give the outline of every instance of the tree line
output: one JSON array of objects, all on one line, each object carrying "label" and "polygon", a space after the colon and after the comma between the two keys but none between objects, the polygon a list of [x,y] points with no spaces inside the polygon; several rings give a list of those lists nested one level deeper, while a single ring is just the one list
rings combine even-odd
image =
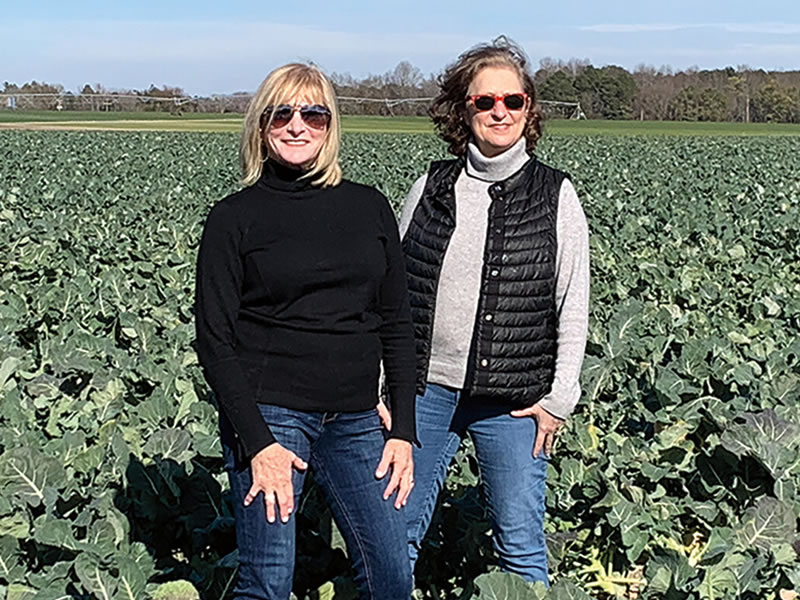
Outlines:
[{"label": "tree line", "polygon": [[[800,71],[768,71],[741,66],[707,70],[691,69],[674,71],[669,67],[640,66],[631,71],[619,66],[594,66],[587,60],[573,59],[566,61],[543,58],[534,74],[539,100],[578,103],[586,118],[697,121],[785,122],[800,123]],[[2,93],[7,95],[3,107],[43,109],[187,112],[244,112],[249,98],[248,92],[206,97],[188,97],[180,86],[152,86],[143,90],[110,91],[99,85],[86,85],[78,93],[66,92],[62,85],[34,82],[18,86],[5,81]],[[381,74],[357,78],[347,73],[331,73],[343,114],[384,115],[425,115],[429,97],[436,95],[438,75],[426,74],[409,62],[403,60],[393,69]],[[552,117],[574,115],[574,110],[561,111],[546,103],[545,112]],[[13,101],[9,98],[17,93],[22,100]]]}]

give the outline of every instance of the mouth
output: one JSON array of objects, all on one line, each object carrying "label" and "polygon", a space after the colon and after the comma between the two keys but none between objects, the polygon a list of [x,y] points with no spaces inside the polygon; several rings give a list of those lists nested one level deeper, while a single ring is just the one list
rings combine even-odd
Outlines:
[{"label": "mouth", "polygon": [[293,146],[297,147],[307,145],[309,142],[306,140],[282,140],[282,143],[287,145],[289,146]]}]

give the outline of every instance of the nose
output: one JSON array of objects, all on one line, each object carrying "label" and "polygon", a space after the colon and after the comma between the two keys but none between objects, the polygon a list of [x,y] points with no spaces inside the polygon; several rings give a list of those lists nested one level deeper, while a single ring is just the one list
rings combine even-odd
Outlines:
[{"label": "nose", "polygon": [[503,101],[501,100],[496,100],[491,110],[491,114],[494,119],[498,120],[502,120],[507,114],[507,110]]},{"label": "nose", "polygon": [[287,131],[292,134],[298,134],[305,130],[305,124],[300,114],[299,110],[294,110],[290,121],[287,126]]}]

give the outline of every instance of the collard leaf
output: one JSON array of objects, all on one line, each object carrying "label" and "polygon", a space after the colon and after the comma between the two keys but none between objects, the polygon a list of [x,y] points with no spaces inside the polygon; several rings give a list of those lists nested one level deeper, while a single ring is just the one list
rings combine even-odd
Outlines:
[{"label": "collard leaf", "polygon": [[15,538],[5,536],[0,538],[0,579],[8,583],[18,583],[24,581],[26,569],[21,559],[21,554],[18,542]]},{"label": "collard leaf", "polygon": [[60,581],[48,587],[39,590],[34,597],[33,600],[70,600],[74,597],[74,593],[72,590],[72,586],[62,581]]},{"label": "collard leaf", "polygon": [[191,412],[192,406],[199,401],[193,385],[189,382],[178,380],[176,383],[176,387],[180,393],[180,397],[178,409],[174,419],[174,424],[176,425],[181,424],[184,420]]},{"label": "collard leaf", "polygon": [[702,557],[704,561],[709,561],[721,556],[726,555],[732,547],[734,543],[734,531],[729,528],[715,527],[711,532],[710,536],[703,550]]},{"label": "collard leaf", "polygon": [[118,571],[118,590],[115,598],[118,600],[136,600],[144,596],[147,582],[146,576],[138,564],[129,558],[122,557],[117,561]]},{"label": "collard leaf", "polygon": [[34,523],[34,539],[41,544],[72,551],[78,551],[81,547],[81,543],[75,537],[70,521],[45,514],[36,519]]},{"label": "collard leaf", "polygon": [[757,458],[765,457],[774,452],[770,446],[779,446],[783,448],[793,448],[800,445],[800,426],[780,418],[771,408],[759,413],[746,413],[740,416],[741,423],[736,423],[728,427],[721,438],[721,442],[725,448],[740,457],[745,454],[749,454]]},{"label": "collard leaf", "polygon": [[607,342],[605,348],[607,357],[612,358],[616,358],[623,355],[630,344],[635,342],[638,325],[641,321],[643,312],[643,307],[640,301],[629,301],[616,309],[608,324]]},{"label": "collard leaf", "polygon": [[96,390],[90,394],[91,403],[87,404],[86,410],[91,411],[94,418],[100,423],[104,423],[116,417],[122,409],[123,405],[123,394],[125,390],[124,384],[119,378],[115,378],[108,381],[102,390]]},{"label": "collard leaf", "polygon": [[791,508],[773,497],[763,497],[755,505],[746,511],[737,534],[737,541],[745,548],[755,547],[765,550],[770,550],[781,544],[792,543],[796,535],[796,517]]},{"label": "collard leaf", "polygon": [[161,584],[157,587],[152,596],[153,600],[200,600],[199,593],[191,582],[184,580],[178,580]]},{"label": "collard leaf", "polygon": [[7,536],[24,539],[30,534],[30,524],[27,511],[21,510],[0,519],[0,537]]},{"label": "collard leaf", "polygon": [[796,502],[797,481],[800,477],[800,426],[779,417],[772,408],[756,414],[745,413],[732,425],[725,430],[721,438],[722,446],[739,457],[748,455],[755,459],[767,469],[774,479],[774,494],[781,500],[791,503]]},{"label": "collard leaf", "polygon": [[559,532],[546,535],[547,559],[548,568],[553,572],[557,572],[560,564],[567,555],[568,550],[577,542],[578,536],[576,532],[571,531],[569,532]]},{"label": "collard leaf", "polygon": [[768,562],[767,557],[761,555],[746,560],[736,571],[739,592],[743,594],[747,592],[752,592],[756,594],[760,594],[764,586],[759,578],[759,574]]},{"label": "collard leaf", "polygon": [[73,561],[64,560],[48,566],[37,572],[28,574],[28,580],[30,584],[40,590],[37,599],[40,595],[44,596],[45,592],[51,590],[60,590],[62,593],[71,581]]},{"label": "collard leaf", "polygon": [[88,552],[101,561],[106,561],[113,556],[119,543],[119,531],[111,522],[102,519],[94,522],[81,545],[84,552]]},{"label": "collard leaf", "polygon": [[658,375],[655,387],[665,398],[674,403],[679,403],[685,395],[695,395],[699,390],[697,387],[691,384],[690,380],[680,376],[674,371],[667,367],[660,367],[657,369]]},{"label": "collard leaf", "polygon": [[81,583],[85,590],[100,600],[112,600],[116,597],[117,589],[117,581],[108,571],[102,568],[99,563],[85,553],[81,553],[77,558],[74,564],[76,573]]},{"label": "collard leaf", "polygon": [[539,600],[544,596],[534,591],[533,585],[525,581],[523,578],[516,574],[501,572],[494,572],[481,575],[475,579],[474,584],[478,591],[477,596],[480,600]]},{"label": "collard leaf", "polygon": [[15,357],[6,357],[0,365],[0,391],[4,388],[11,378],[21,363],[19,359]]},{"label": "collard leaf", "polygon": [[735,573],[728,568],[720,564],[710,566],[706,569],[702,580],[698,588],[699,593],[702,600],[723,600],[729,598],[735,597],[738,589],[738,581]]},{"label": "collard leaf", "polygon": [[6,594],[6,600],[33,600],[38,591],[34,588],[28,585],[19,583],[13,583],[8,586]]},{"label": "collard leaf", "polygon": [[47,486],[57,489],[63,488],[67,482],[64,468],[57,459],[46,456],[34,448],[20,447],[5,452],[0,458],[0,489],[3,493],[14,497],[31,506],[39,506],[45,498],[44,491]]},{"label": "collard leaf", "polygon": [[580,587],[575,583],[566,579],[559,579],[550,589],[546,597],[547,599],[560,600],[590,600],[590,596]]},{"label": "collard leaf", "polygon": [[559,483],[563,484],[567,490],[571,490],[574,486],[581,486],[583,482],[585,471],[584,465],[579,461],[572,458],[567,458],[562,460],[560,465],[561,471],[559,479]]},{"label": "collard leaf", "polygon": [[582,386],[586,391],[587,398],[590,402],[596,400],[609,384],[611,374],[615,367],[612,361],[608,359],[601,359],[595,356],[589,356],[585,357],[581,374]]},{"label": "collard leaf", "polygon": [[696,574],[696,570],[690,564],[686,555],[671,549],[657,548],[646,568],[646,577],[649,583],[647,587],[657,592],[663,594],[667,593],[671,588],[681,591],[685,591]]},{"label": "collard leaf", "polygon": [[179,429],[163,429],[155,432],[144,446],[145,453],[151,456],[159,457],[163,460],[171,459],[178,463],[182,463],[192,458],[193,454],[191,450],[191,439],[187,432]]}]

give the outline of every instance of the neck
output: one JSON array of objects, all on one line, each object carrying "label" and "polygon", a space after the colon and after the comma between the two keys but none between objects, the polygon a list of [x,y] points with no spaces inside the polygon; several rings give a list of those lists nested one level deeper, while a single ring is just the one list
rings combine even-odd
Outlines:
[{"label": "neck", "polygon": [[466,159],[466,171],[469,176],[486,181],[499,181],[507,178],[520,169],[530,158],[526,151],[526,141],[524,136],[512,146],[496,156],[488,157],[484,155],[473,140],[468,145]]},{"label": "neck", "polygon": [[270,158],[264,163],[262,172],[261,181],[269,187],[287,191],[300,191],[312,187],[311,179],[305,176],[308,171],[297,167],[287,165]]}]

